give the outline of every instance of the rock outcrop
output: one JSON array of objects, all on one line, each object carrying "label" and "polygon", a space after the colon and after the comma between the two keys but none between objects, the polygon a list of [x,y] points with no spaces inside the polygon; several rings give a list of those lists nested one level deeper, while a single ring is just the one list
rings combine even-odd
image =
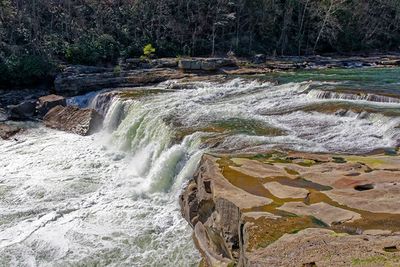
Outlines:
[{"label": "rock outcrop", "polygon": [[106,88],[129,87],[146,86],[144,85],[154,84],[173,79],[179,79],[190,76],[174,69],[162,68],[152,69],[130,70],[114,71],[113,69],[88,67],[88,69],[82,66],[71,66],[57,76],[55,80],[55,87],[57,94],[68,96],[73,96],[83,94],[87,92]]},{"label": "rock outcrop", "polygon": [[77,107],[73,106],[69,106],[65,107],[61,106],[56,106],[47,113],[44,118],[44,124],[48,127],[69,132],[78,134],[84,136],[92,134],[99,130],[102,127],[103,117],[94,110],[92,109],[81,109]]},{"label": "rock outcrop", "polygon": [[0,123],[0,138],[4,140],[7,140],[21,131],[21,128],[14,126],[2,123]]},{"label": "rock outcrop", "polygon": [[194,177],[187,185],[180,198],[181,212],[194,230],[194,242],[203,257],[203,266],[349,266],[353,265],[368,266],[397,266],[400,262],[400,195],[398,191],[400,182],[400,155],[396,155],[347,156],[276,151],[254,156],[218,156],[204,155]]},{"label": "rock outcrop", "polygon": [[185,58],[187,59],[183,59],[179,60],[179,68],[186,71],[216,71],[224,67],[235,67],[236,63],[231,59],[227,58]]},{"label": "rock outcrop", "polygon": [[176,58],[168,58],[152,59],[130,58],[128,58],[121,64],[122,68],[126,70],[138,69],[151,68],[177,68],[178,66],[178,59]]},{"label": "rock outcrop", "polygon": [[36,110],[37,110],[37,114],[41,117],[45,116],[49,110],[50,111],[53,108],[60,105],[61,106],[65,106],[67,105],[66,100],[63,96],[60,96],[52,94],[53,95],[49,95],[41,97],[38,100]]}]

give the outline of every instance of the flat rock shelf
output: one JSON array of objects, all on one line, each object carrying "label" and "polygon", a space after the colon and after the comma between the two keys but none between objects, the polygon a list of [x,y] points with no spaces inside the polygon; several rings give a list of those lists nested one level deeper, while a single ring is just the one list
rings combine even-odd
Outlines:
[{"label": "flat rock shelf", "polygon": [[399,266],[400,260],[400,154],[376,154],[365,156],[338,155],[275,151],[269,151],[264,153],[240,155],[204,155],[193,179],[189,182],[180,198],[182,214],[194,229],[193,237],[196,245],[203,257],[202,266]]}]

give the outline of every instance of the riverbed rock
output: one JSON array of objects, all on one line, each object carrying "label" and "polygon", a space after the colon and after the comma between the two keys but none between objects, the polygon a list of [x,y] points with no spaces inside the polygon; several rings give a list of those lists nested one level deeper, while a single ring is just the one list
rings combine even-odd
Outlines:
[{"label": "riverbed rock", "polygon": [[92,109],[81,109],[77,107],[73,106],[69,106],[65,107],[61,106],[56,106],[47,113],[44,118],[44,124],[48,127],[69,132],[74,133],[85,136],[92,134],[99,130],[102,126],[103,117],[94,110]]},{"label": "riverbed rock", "polygon": [[358,156],[321,154],[297,152],[269,151],[264,154],[251,155],[204,155],[193,179],[189,182],[180,199],[182,214],[194,229],[194,240],[207,266],[227,266],[231,265],[246,266],[347,266],[357,264],[368,266],[397,266],[400,262],[400,210],[400,185],[399,154]]},{"label": "riverbed rock", "polygon": [[311,228],[306,229],[294,234],[286,234],[269,246],[258,250],[253,253],[248,253],[248,258],[246,259],[245,266],[253,266],[257,267],[268,266],[296,267],[301,266],[369,266],[373,267],[384,266],[399,266],[400,262],[400,251],[395,249],[393,253],[385,251],[385,247],[400,247],[400,234],[384,235],[349,235],[337,233],[332,230]]},{"label": "riverbed rock", "polygon": [[49,110],[50,111],[53,108],[60,105],[61,106],[66,106],[66,99],[62,96],[51,94],[53,95],[49,95],[41,97],[38,100],[37,107],[36,107],[38,115],[41,117],[45,116]]},{"label": "riverbed rock", "polygon": [[2,123],[0,123],[0,138],[4,140],[7,140],[21,131],[21,128],[14,126]]},{"label": "riverbed rock", "polygon": [[16,105],[9,105],[8,108],[9,115],[9,119],[14,120],[23,120],[32,119],[36,114],[36,101],[34,100],[28,100]]},{"label": "riverbed rock", "polygon": [[309,191],[303,188],[300,188],[283,185],[277,182],[270,182],[263,185],[268,190],[274,195],[279,198],[285,199],[290,198],[297,199],[302,198],[306,198],[309,193]]},{"label": "riverbed rock", "polygon": [[356,220],[361,219],[361,215],[352,211],[332,206],[328,204],[323,202],[309,205],[307,205],[301,202],[289,202],[291,203],[286,203],[278,209],[281,210],[286,211],[297,215],[301,215],[312,216],[320,220],[326,224],[330,226],[333,224],[341,224],[345,222],[352,222]]}]

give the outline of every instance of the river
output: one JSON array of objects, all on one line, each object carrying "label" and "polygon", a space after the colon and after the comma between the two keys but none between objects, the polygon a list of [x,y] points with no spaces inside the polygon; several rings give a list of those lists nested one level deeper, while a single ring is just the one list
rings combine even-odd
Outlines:
[{"label": "river", "polygon": [[0,142],[0,266],[196,266],[201,258],[191,241],[191,230],[180,214],[178,200],[181,189],[195,171],[198,162],[204,152],[260,153],[268,149],[279,148],[303,151],[349,153],[367,153],[377,149],[395,149],[400,144],[400,69],[335,70],[274,74],[256,79],[243,77],[221,82],[194,82],[182,89],[178,81],[168,81],[151,88],[126,90],[121,93],[113,93],[112,101],[104,103],[101,96],[109,93],[94,93],[73,98],[68,102],[95,107],[105,115],[104,129],[95,135],[84,137],[49,129],[34,123],[25,124],[26,131],[13,140]]}]

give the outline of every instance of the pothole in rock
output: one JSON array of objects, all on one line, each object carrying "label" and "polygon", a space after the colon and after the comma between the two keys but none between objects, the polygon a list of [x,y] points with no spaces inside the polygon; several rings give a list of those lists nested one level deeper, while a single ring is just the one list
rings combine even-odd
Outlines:
[{"label": "pothole in rock", "polygon": [[400,250],[396,247],[398,246],[387,246],[389,247],[385,247],[384,250],[386,252],[399,252]]},{"label": "pothole in rock", "polygon": [[372,184],[364,184],[362,185],[358,185],[354,187],[355,190],[360,191],[366,191],[374,189],[374,185]]}]

